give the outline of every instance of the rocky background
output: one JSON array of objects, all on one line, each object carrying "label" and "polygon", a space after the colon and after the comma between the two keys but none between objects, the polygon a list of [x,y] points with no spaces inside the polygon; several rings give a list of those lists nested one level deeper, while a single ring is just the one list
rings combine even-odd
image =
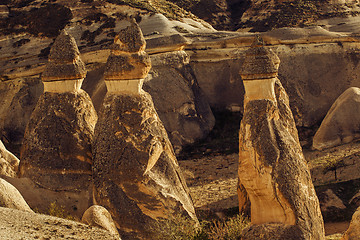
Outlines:
[{"label": "rocky background", "polygon": [[[155,107],[178,156],[183,159],[195,158],[204,155],[225,154],[237,152],[237,135],[243,110],[244,87],[239,72],[245,53],[256,33],[263,37],[267,48],[271,48],[280,58],[279,78],[289,96],[290,104],[306,159],[310,164],[313,180],[320,200],[323,215],[326,221],[349,221],[354,211],[360,204],[358,197],[360,188],[358,172],[359,153],[357,149],[360,125],[349,120],[344,136],[351,136],[351,140],[339,139],[342,146],[318,151],[312,151],[312,138],[335,101],[349,87],[360,87],[359,1],[321,0],[280,1],[244,0],[170,0],[149,1],[127,0],[43,0],[9,1],[0,1],[0,121],[1,140],[9,151],[18,157],[27,123],[43,90],[41,79],[51,46],[61,30],[66,29],[75,39],[88,72],[82,87],[90,95],[96,110],[100,110],[106,91],[103,75],[110,46],[117,32],[125,26],[128,14],[134,16],[142,29],[147,43],[147,52],[151,58],[153,67],[144,84],[144,89],[152,95]],[[180,166],[185,167],[191,194],[199,193],[199,183],[204,182],[212,192],[215,181],[226,189],[237,180],[233,177],[222,177],[217,174],[234,165],[227,156],[213,163],[204,160],[204,171],[210,174],[200,173],[190,162],[197,164],[203,160],[181,161]],[[224,197],[211,203],[211,194],[195,205],[220,209],[232,207],[238,205],[229,189]],[[339,123],[334,122],[338,132],[344,130]],[[350,119],[357,108],[347,110]],[[347,119],[340,112],[337,119]],[[5,172],[15,175],[10,167]],[[351,102],[356,102],[356,95]]]}]

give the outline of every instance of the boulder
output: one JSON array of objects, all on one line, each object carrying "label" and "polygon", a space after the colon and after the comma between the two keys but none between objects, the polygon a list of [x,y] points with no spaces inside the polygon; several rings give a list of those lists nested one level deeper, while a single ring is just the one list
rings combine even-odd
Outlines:
[{"label": "boulder", "polygon": [[32,212],[31,208],[28,205],[18,190],[12,185],[6,181],[4,179],[0,178],[0,207],[4,207],[9,208]]},{"label": "boulder", "polygon": [[350,223],[349,227],[341,239],[342,240],[358,240],[360,235],[360,208],[358,208],[353,215]]},{"label": "boulder", "polygon": [[119,237],[113,235],[106,230],[99,228],[86,225],[81,223],[60,218],[31,212],[26,212],[18,210],[5,208],[0,208],[1,217],[0,222],[1,227],[0,230],[0,235],[2,239],[69,239],[80,240],[84,239],[95,240],[101,239],[114,240],[119,240]]},{"label": "boulder", "polygon": [[360,138],[360,118],[356,113],[360,111],[360,88],[352,87],[347,89],[344,93],[340,95],[331,107],[321,124],[313,139],[313,148],[320,150],[351,142],[355,139]]},{"label": "boulder", "polygon": [[[82,62],[80,58],[79,52],[73,38],[63,31],[57,38],[50,53],[50,60],[45,70],[44,83],[44,93],[40,98],[32,114],[26,130],[21,151],[20,172],[20,177],[28,177],[37,184],[45,188],[53,190],[69,190],[76,191],[88,189],[91,181],[91,165],[92,161],[91,144],[95,124],[97,120],[97,116],[89,95],[84,91],[80,89],[85,74]],[[58,65],[59,69],[55,70]]]},{"label": "boulder", "polygon": [[115,235],[119,235],[114,222],[111,216],[111,215],[104,207],[96,205],[93,205],[85,211],[82,217],[81,221],[86,224],[93,226],[99,227],[107,230],[111,233]]},{"label": "boulder", "polygon": [[[151,227],[155,220],[168,218],[177,212],[185,210],[192,219],[197,220],[193,204],[187,187],[166,132],[156,112],[151,96],[142,89],[142,79],[123,79],[121,70],[118,79],[104,79],[108,89],[95,129],[95,135],[93,147],[94,160],[93,167],[94,191],[94,203],[106,207],[115,221],[121,235],[127,234],[136,239],[147,239],[152,238]],[[135,38],[129,38],[123,44],[132,44]],[[134,71],[146,71],[143,69],[134,69]],[[138,35],[143,35],[138,27]],[[141,49],[139,54],[144,54]],[[142,68],[148,68],[144,64]],[[126,81],[132,83],[127,85]]]},{"label": "boulder", "polygon": [[18,168],[19,164],[19,159],[5,148],[4,144],[0,141],[0,174],[3,175],[11,177],[16,177],[17,175]]},{"label": "boulder", "polygon": [[[319,204],[306,161],[303,155],[293,117],[289,105],[289,99],[277,76],[277,70],[279,66],[279,58],[269,50],[263,47],[262,39],[257,39],[251,48],[247,51],[241,72],[246,93],[244,101],[244,114],[241,122],[239,136],[239,165],[238,172],[240,188],[244,188],[251,203],[251,221],[252,225],[243,231],[243,239],[289,239],[324,239],[324,227]],[[244,194],[244,191],[239,191],[239,194]],[[239,199],[244,197],[239,195]]]}]

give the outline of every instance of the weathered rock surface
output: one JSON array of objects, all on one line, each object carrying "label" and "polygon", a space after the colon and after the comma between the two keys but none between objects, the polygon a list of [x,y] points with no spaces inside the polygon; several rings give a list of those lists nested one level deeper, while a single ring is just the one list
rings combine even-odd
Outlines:
[{"label": "weathered rock surface", "polygon": [[151,58],[153,67],[144,83],[144,89],[151,94],[153,99],[156,110],[168,133],[171,142],[176,152],[180,150],[182,146],[192,143],[207,136],[215,124],[215,120],[205,95],[198,85],[197,81],[191,68],[188,64],[189,62],[189,55],[184,51],[171,52],[152,55]]},{"label": "weathered rock surface", "polygon": [[17,189],[21,194],[25,200],[28,205],[33,209],[37,209],[41,213],[48,214],[51,209],[55,206],[59,209],[63,210],[64,215],[69,215],[78,219],[80,219],[85,211],[92,205],[92,201],[91,196],[88,190],[78,191],[55,191],[44,188],[35,183],[29,178],[17,178],[7,177],[3,176],[3,178]]},{"label": "weathered rock surface", "polygon": [[6,181],[4,179],[0,178],[0,207],[3,207],[15,209],[24,211],[28,211],[32,212],[31,208],[28,205],[18,190],[12,185]]},{"label": "weathered rock surface", "polygon": [[342,240],[355,240],[359,239],[360,233],[359,228],[360,230],[360,209],[358,208],[353,215],[352,219],[350,223],[350,225],[348,229],[345,233],[341,239]]},{"label": "weathered rock surface", "polygon": [[147,93],[143,93],[139,96],[123,96],[109,95],[105,98],[104,106],[95,129],[94,152],[94,164],[93,168],[95,192],[95,200],[97,204],[104,206],[110,211],[119,228],[123,231],[147,232],[151,219],[164,218],[183,208],[188,212],[190,216],[196,219],[192,201],[189,195],[187,187],[182,175],[166,133],[156,113],[150,97]]},{"label": "weathered rock surface", "polygon": [[328,113],[321,124],[313,139],[313,147],[318,150],[320,150],[342,144],[350,142],[360,137],[360,119],[356,113],[360,111],[360,89],[355,87],[351,87],[338,97],[330,109]]},{"label": "weathered rock surface", "polygon": [[[121,234],[128,234],[135,238],[147,239],[151,237],[151,224],[157,219],[170,217],[173,213],[185,210],[193,219],[197,220],[193,204],[172,147],[165,130],[156,112],[150,95],[142,90],[142,80],[132,74],[139,72],[148,73],[150,65],[145,64],[128,69],[129,74],[123,74],[121,67],[105,68],[105,80],[108,90],[95,129],[93,149],[94,158],[93,169],[94,193],[94,203],[106,207],[112,215]],[[131,28],[127,28],[119,33],[128,37],[120,36],[115,39],[115,45],[121,47],[125,45],[138,46],[135,50],[144,57],[148,57],[144,51],[145,47],[145,40],[138,45],[136,40],[142,38],[142,33],[135,22],[131,22]],[[133,48],[127,48],[121,52],[117,52],[116,58],[127,57]],[[108,60],[106,66],[113,65],[112,59],[113,53]],[[118,39],[125,39],[123,43],[117,43]],[[131,62],[133,55],[126,60]],[[106,73],[110,70],[111,74]]]},{"label": "weathered rock surface", "polygon": [[88,189],[91,178],[91,164],[92,160],[91,145],[95,124],[97,120],[97,116],[87,92],[82,91],[69,93],[52,93],[46,92],[41,96],[29,122],[25,136],[21,153],[20,170],[20,176],[30,178],[36,183],[45,188],[53,190],[75,190]]},{"label": "weathered rock surface", "polygon": [[[319,204],[312,182],[309,170],[300,145],[295,124],[289,105],[289,100],[287,95],[276,75],[279,59],[272,53],[260,44],[255,42],[252,48],[248,50],[243,68],[245,73],[244,84],[246,93],[245,100],[244,115],[241,123],[239,136],[239,182],[245,189],[251,203],[251,221],[254,225],[244,230],[245,239],[282,239],[286,236],[294,236],[289,239],[324,239],[324,227]],[[267,76],[269,77],[256,80],[255,76]],[[254,70],[251,77],[250,69]],[[269,225],[277,222],[277,225]]]},{"label": "weathered rock surface", "polygon": [[11,177],[15,177],[18,175],[17,174],[19,163],[20,162],[18,158],[6,149],[4,145],[0,139],[0,174],[3,175]]},{"label": "weathered rock surface", "polygon": [[28,177],[41,186],[53,190],[84,190],[89,188],[89,183],[91,179],[91,165],[92,161],[91,146],[94,128],[97,120],[97,116],[89,95],[84,91],[80,89],[81,84],[86,72],[74,39],[64,31],[57,38],[50,52],[49,62],[46,67],[43,78],[44,84],[44,94],[40,98],[32,114],[25,134],[21,152],[20,173],[20,177]]},{"label": "weathered rock surface", "polygon": [[5,208],[0,208],[1,219],[0,220],[0,235],[3,240],[9,240],[14,239],[18,240],[23,239],[73,239],[79,240],[83,239],[96,240],[100,239],[117,240],[120,239],[113,235],[106,230],[99,228],[90,226],[76,222],[46,215]]},{"label": "weathered rock surface", "polygon": [[94,205],[85,211],[82,217],[81,221],[86,224],[92,226],[94,226],[108,230],[111,234],[118,235],[119,235],[114,222],[111,216],[111,215],[104,207],[96,205]]}]

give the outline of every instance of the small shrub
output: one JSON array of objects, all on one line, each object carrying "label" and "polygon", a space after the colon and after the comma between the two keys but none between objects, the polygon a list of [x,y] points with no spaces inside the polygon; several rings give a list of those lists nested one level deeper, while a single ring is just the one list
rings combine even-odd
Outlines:
[{"label": "small shrub", "polygon": [[239,239],[241,233],[244,228],[248,226],[248,220],[241,215],[236,216],[228,219],[224,221],[216,220],[209,221],[205,220],[201,220],[199,225],[195,224],[193,220],[187,218],[181,215],[177,215],[169,220],[165,220],[156,222],[152,228],[155,233],[155,239],[158,240],[234,240]]},{"label": "small shrub", "polygon": [[63,206],[58,206],[56,202],[51,202],[47,211],[47,214],[51,216],[54,216],[60,218],[71,220],[77,220],[76,218],[68,213]]}]

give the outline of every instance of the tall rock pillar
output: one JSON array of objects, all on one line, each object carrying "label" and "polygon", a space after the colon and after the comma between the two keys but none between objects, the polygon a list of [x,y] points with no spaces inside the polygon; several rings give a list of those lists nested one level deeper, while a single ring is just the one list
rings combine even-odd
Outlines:
[{"label": "tall rock pillar", "polygon": [[324,228],[318,200],[314,188],[308,167],[303,155],[293,117],[289,105],[288,97],[277,76],[280,60],[274,53],[263,46],[262,39],[257,39],[246,53],[244,64],[240,72],[244,83],[245,90],[244,113],[240,128],[239,139],[239,164],[238,173],[240,194],[239,199],[243,199],[242,193],[246,192],[251,202],[251,226],[243,231],[242,239],[294,239],[319,240],[324,239]]},{"label": "tall rock pillar", "polygon": [[166,131],[155,110],[151,96],[142,89],[142,84],[151,67],[150,57],[145,53],[145,42],[140,27],[133,21],[130,26],[120,31],[114,42],[110,55],[107,61],[104,76],[108,92],[104,100],[103,107],[100,113],[98,122],[95,128],[93,177],[94,183],[94,201],[99,205],[106,207],[112,215],[122,235],[127,234],[136,239],[138,238],[151,239],[150,226],[155,219],[168,218],[176,212],[185,210],[192,218],[196,220],[195,210],[186,185],[167,135]]},{"label": "tall rock pillar", "polygon": [[80,54],[74,39],[63,30],[55,41],[51,49],[48,62],[45,70],[41,77],[44,84],[44,92],[41,96],[32,114],[25,133],[23,145],[21,151],[21,158],[19,175],[22,177],[28,177],[42,187],[52,190],[68,190],[75,191],[88,190],[91,182],[91,168],[92,160],[91,145],[94,129],[97,119],[97,115],[90,98],[87,93],[80,89],[83,80],[86,75],[85,67],[80,58]]}]

